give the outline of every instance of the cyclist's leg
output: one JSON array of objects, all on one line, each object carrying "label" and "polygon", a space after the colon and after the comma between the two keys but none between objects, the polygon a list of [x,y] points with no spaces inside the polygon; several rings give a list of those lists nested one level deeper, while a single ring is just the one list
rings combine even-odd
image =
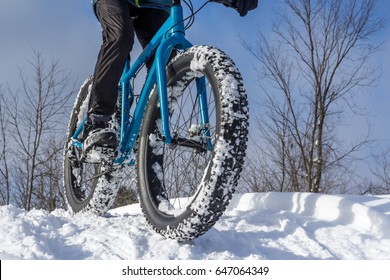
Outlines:
[{"label": "cyclist's leg", "polygon": [[[137,11],[137,16],[134,20],[134,28],[138,39],[142,47],[145,48],[150,41],[160,28],[167,19],[169,17],[169,13],[164,10],[158,9],[146,8],[142,9],[138,8]],[[147,68],[150,69],[154,58],[154,55],[146,64]]]},{"label": "cyclist's leg", "polygon": [[134,32],[133,23],[130,14],[130,5],[127,1],[117,0],[99,0],[96,5],[96,12],[103,29],[102,35],[103,37],[103,43],[100,50],[95,68],[94,77],[90,106],[90,111],[97,114],[110,115],[114,112],[118,93],[117,86],[123,70],[124,63],[133,46],[134,40]]}]

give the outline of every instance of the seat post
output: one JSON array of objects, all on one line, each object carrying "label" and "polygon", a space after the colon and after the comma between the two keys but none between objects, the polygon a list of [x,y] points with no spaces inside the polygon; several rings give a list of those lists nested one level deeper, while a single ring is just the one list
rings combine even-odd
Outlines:
[{"label": "seat post", "polygon": [[173,0],[172,2],[172,6],[181,5],[181,0]]}]

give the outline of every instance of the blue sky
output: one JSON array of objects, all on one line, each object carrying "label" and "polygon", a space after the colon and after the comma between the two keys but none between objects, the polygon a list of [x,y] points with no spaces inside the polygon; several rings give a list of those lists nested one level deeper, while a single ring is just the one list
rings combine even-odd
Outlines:
[{"label": "blue sky", "polygon": [[[32,57],[33,49],[40,51],[50,60],[52,57],[58,59],[62,67],[72,72],[79,82],[92,73],[101,39],[100,27],[92,12],[89,0],[1,0],[0,14],[0,84],[4,87],[8,85],[14,89],[18,87],[18,66],[27,67],[26,60]],[[239,42],[239,35],[249,43],[255,43],[257,28],[269,32],[274,16],[274,12],[277,7],[277,1],[269,0],[260,0],[260,5],[258,9],[249,13],[247,17],[242,18],[233,10],[214,3],[208,4],[205,9],[200,12],[193,27],[188,32],[189,38],[195,44],[209,44],[217,46],[227,52],[233,59],[241,71],[247,88],[251,104],[261,96],[261,91],[257,85],[254,61],[248,52],[244,50]],[[371,110],[370,122],[373,126],[374,132],[373,138],[380,139],[378,149],[385,149],[390,146],[390,130],[389,125],[390,111],[390,20],[385,28],[374,39],[384,41],[382,48],[373,58],[373,63],[383,69],[383,74],[376,87],[368,89],[370,95],[362,95],[360,101],[367,105]],[[361,118],[347,116],[345,124],[341,130],[343,135],[352,139],[358,136],[366,122]],[[385,16],[390,10],[390,0],[379,0],[378,15]],[[194,5],[199,6],[204,0],[193,0]],[[140,50],[138,44],[135,50]],[[252,107],[252,113],[257,109]],[[373,151],[366,151],[367,155]]]},{"label": "blue sky", "polygon": [[[41,51],[49,58],[54,57],[59,60],[63,67],[72,71],[81,79],[91,74],[99,47],[101,38],[100,27],[91,10],[90,0],[68,0],[64,1],[42,0],[1,0],[0,13],[0,50],[0,84],[16,83],[17,65],[22,66],[26,64],[26,59],[31,58],[32,49]],[[194,44],[211,44],[221,48],[231,55],[241,69],[249,71],[242,71],[250,73],[251,69],[251,60],[248,53],[243,50],[239,42],[239,33],[244,39],[249,40],[255,36],[257,25],[269,25],[269,15],[271,6],[266,3],[262,4],[262,7],[242,18],[233,10],[215,3],[210,3],[197,17],[195,24],[187,33]],[[195,0],[193,5],[198,6],[205,1]],[[253,82],[250,77],[248,83]],[[207,30],[206,34],[203,30]]]}]

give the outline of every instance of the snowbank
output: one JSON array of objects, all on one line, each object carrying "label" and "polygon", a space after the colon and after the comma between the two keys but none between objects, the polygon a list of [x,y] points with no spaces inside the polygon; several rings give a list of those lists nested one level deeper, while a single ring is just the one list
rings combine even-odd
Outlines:
[{"label": "snowbank", "polygon": [[228,209],[217,224],[209,232],[195,240],[185,243],[180,243],[174,240],[167,240],[152,230],[143,217],[139,205],[133,205],[112,210],[104,217],[89,215],[72,215],[65,210],[59,209],[50,213],[39,210],[27,212],[12,206],[0,206],[0,259],[58,259],[62,260],[75,259],[107,259],[116,260],[125,259],[202,260],[277,259],[281,260],[300,259],[390,259],[390,196],[337,196],[300,193],[251,193],[235,195]]}]

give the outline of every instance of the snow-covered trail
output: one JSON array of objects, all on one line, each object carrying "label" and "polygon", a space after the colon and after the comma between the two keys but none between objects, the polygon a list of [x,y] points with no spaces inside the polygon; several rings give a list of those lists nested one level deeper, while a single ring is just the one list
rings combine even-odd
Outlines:
[{"label": "snow-covered trail", "polygon": [[270,260],[309,259],[390,259],[390,196],[337,196],[300,193],[258,193],[254,194],[236,194],[227,211],[216,225],[209,232],[195,240],[185,243],[169,240],[155,233],[146,222],[138,205],[134,205],[112,210],[104,217],[88,215],[71,215],[67,211],[59,209],[51,213],[39,210],[34,210],[29,212],[10,206],[0,206],[0,259],[106,259],[115,260],[122,259],[165,260],[178,259],[183,260],[266,259]]}]

